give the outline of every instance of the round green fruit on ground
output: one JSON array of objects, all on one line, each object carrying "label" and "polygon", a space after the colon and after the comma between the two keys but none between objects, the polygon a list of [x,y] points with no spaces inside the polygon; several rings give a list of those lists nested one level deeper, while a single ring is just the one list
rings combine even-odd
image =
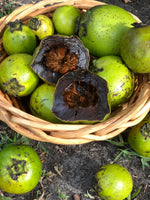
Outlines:
[{"label": "round green fruit on ground", "polygon": [[130,29],[129,31],[125,33],[121,41],[120,46],[120,54],[122,58],[126,64],[133,72],[138,73],[150,73],[150,50],[149,46],[150,40],[150,26],[145,26],[141,27],[138,25],[140,27],[135,27]]},{"label": "round green fruit on ground", "polygon": [[29,146],[25,145],[12,145],[3,149],[0,153],[0,188],[6,192],[16,194],[21,194],[26,193],[34,189],[38,183],[42,173],[42,165],[39,157],[35,151]]},{"label": "round green fruit on ground", "polygon": [[44,15],[37,15],[37,16],[30,18],[29,22],[28,23],[29,28],[32,30],[35,35],[37,35],[37,37],[41,40],[45,37],[52,35],[53,35],[54,31],[54,27],[52,22],[50,18]]},{"label": "round green fruit on ground", "polygon": [[131,175],[127,169],[120,165],[116,164],[109,164],[102,166],[96,174],[95,177],[95,183],[94,187],[100,197],[105,200],[124,200],[131,192],[133,187],[133,183]]},{"label": "round green fruit on ground", "polygon": [[3,44],[3,46],[5,50],[8,55],[19,53],[23,53],[32,54],[34,50],[36,47],[36,37],[35,35],[29,27],[21,22],[17,20],[13,22],[9,22],[8,25],[7,29],[5,30],[2,38]]},{"label": "round green fruit on ground", "polygon": [[144,120],[143,120],[138,124],[131,128],[128,136],[128,142],[132,149],[140,155],[141,155],[145,157],[150,157],[150,114],[148,114]]},{"label": "round green fruit on ground", "polygon": [[100,5],[90,8],[82,17],[79,26],[79,36],[83,42],[86,48],[87,47],[88,48],[91,54],[97,57],[99,57],[107,55],[119,55],[119,47],[122,36],[132,25],[131,24],[135,22],[134,18],[125,10],[117,6],[111,5]]},{"label": "round green fruit on ground", "polygon": [[60,119],[59,121],[53,114],[51,110],[52,110],[53,102],[54,98],[55,86],[53,85],[48,85],[47,83],[43,83],[43,84],[36,88],[33,92],[30,98],[30,109],[32,114],[42,119],[55,123],[60,123]]},{"label": "round green fruit on ground", "polygon": [[122,59],[118,56],[104,56],[98,59],[93,61],[95,73],[106,80],[109,89],[111,102],[111,106],[113,109],[121,105],[128,100],[131,96],[133,92],[134,88],[134,73],[131,72],[122,61]]},{"label": "round green fruit on ground", "polygon": [[64,35],[68,35],[68,36],[76,34],[75,33],[76,26],[81,17],[82,14],[81,14],[80,10],[79,10],[71,5],[65,5],[56,9],[53,15],[52,21],[53,21],[55,28],[57,32],[58,33]]},{"label": "round green fruit on ground", "polygon": [[10,95],[22,97],[22,96],[26,96],[30,94],[37,86],[39,82],[39,78],[38,77],[33,71],[30,66],[32,60],[32,56],[28,54],[24,54],[20,53],[22,54],[13,54],[5,58],[0,65],[0,87],[2,90],[3,91]]}]

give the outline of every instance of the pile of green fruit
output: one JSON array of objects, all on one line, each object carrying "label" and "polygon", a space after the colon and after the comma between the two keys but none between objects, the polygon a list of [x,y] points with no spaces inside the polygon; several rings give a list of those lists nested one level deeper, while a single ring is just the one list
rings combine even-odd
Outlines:
[{"label": "pile of green fruit", "polygon": [[54,123],[94,123],[101,122],[107,119],[111,112],[129,100],[134,91],[135,73],[150,73],[149,57],[150,26],[146,26],[138,25],[132,15],[123,9],[113,5],[101,5],[92,7],[88,11],[83,13],[78,9],[70,5],[66,5],[57,8],[53,14],[52,18],[45,15],[40,15],[30,18],[26,24],[18,20],[9,23],[2,37],[3,47],[8,56],[0,63],[0,87],[2,91],[17,98],[29,97],[29,107],[32,114],[38,117]]}]

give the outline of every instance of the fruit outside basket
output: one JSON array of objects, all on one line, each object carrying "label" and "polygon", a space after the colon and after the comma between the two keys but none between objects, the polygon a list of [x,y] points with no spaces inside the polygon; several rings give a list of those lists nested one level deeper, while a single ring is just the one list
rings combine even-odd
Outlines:
[{"label": "fruit outside basket", "polygon": [[[120,108],[112,113],[110,117],[106,121],[92,125],[80,124],[54,124],[36,117],[26,112],[23,108],[18,99],[10,96],[0,91],[0,120],[6,123],[10,128],[24,136],[39,141],[48,142],[57,144],[68,145],[75,145],[87,143],[94,141],[99,141],[106,140],[112,138],[116,136],[128,128],[133,126],[137,124],[147,115],[150,110],[150,73],[136,76],[135,85],[136,85],[135,90],[130,100],[126,103]],[[0,62],[7,56],[3,49],[2,44],[2,35],[6,27],[7,23],[16,19],[21,19],[25,23],[33,16],[40,14],[44,14],[51,17],[53,13],[59,6],[66,5],[72,5],[80,9],[84,12],[90,8],[97,5],[101,5],[106,4],[98,1],[88,0],[77,0],[75,1],[71,0],[67,1],[53,0],[45,0],[35,4],[28,4],[21,6],[12,12],[11,14],[0,19],[0,58]],[[141,22],[134,14],[133,16],[137,22]]]}]

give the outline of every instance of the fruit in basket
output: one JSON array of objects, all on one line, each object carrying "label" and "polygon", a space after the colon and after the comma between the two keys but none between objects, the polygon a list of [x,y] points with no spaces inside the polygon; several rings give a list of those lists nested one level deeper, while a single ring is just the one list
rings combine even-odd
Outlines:
[{"label": "fruit in basket", "polygon": [[150,157],[150,112],[145,118],[144,120],[143,120],[138,124],[132,127],[129,132],[128,138],[128,142],[132,149],[140,155],[141,155],[145,157]]},{"label": "fruit in basket", "polygon": [[122,58],[126,64],[133,72],[138,73],[150,73],[150,49],[149,45],[150,41],[150,25],[144,26],[143,26],[139,24],[135,24],[135,27],[131,28],[128,32],[125,33],[121,41],[120,46],[120,54]]},{"label": "fruit in basket", "polygon": [[131,24],[135,22],[135,19],[125,10],[117,6],[111,5],[99,5],[91,8],[82,16],[79,26],[79,36],[83,43],[89,50],[89,52],[93,55],[97,57],[99,57],[107,55],[119,55],[119,45],[123,34],[132,26]]},{"label": "fruit in basket", "polygon": [[95,180],[94,187],[100,197],[105,200],[122,200],[126,198],[131,192],[133,187],[133,183],[131,175],[127,169],[120,165],[116,164],[107,164],[103,166],[99,169],[99,170],[95,175]]},{"label": "fruit in basket", "polygon": [[58,80],[55,91],[54,98],[54,103],[52,109],[52,111],[56,117],[63,121],[68,122],[79,123],[94,123],[106,120],[110,114],[109,93],[106,81],[103,79],[87,70],[86,70],[79,69],[74,71],[70,72],[67,73]]},{"label": "fruit in basket", "polygon": [[53,22],[56,30],[58,34],[66,35],[71,36],[69,35],[74,35],[76,31],[76,28],[80,19],[82,15],[80,10],[71,5],[65,5],[57,8],[54,12],[52,19]]},{"label": "fruit in basket", "polygon": [[29,27],[37,37],[41,40],[45,37],[50,36],[48,35],[53,35],[54,33],[54,27],[52,22],[50,18],[45,15],[36,15],[38,16],[31,17],[29,20],[28,25]]},{"label": "fruit in basket", "polygon": [[10,95],[17,96],[15,97],[19,96],[20,97],[29,95],[37,86],[39,82],[39,78],[34,72],[31,68],[30,65],[32,60],[32,56],[28,54],[12,54],[5,58],[0,64],[0,87],[2,90],[3,91]]},{"label": "fruit in basket", "polygon": [[42,40],[38,49],[34,55],[31,67],[38,75],[40,78],[46,82],[56,84],[59,78],[64,74],[70,71],[78,69],[78,68],[87,69],[89,64],[89,52],[87,48],[85,48],[80,40],[77,36],[65,36],[54,35],[46,37]]},{"label": "fruit in basket", "polygon": [[42,173],[42,165],[39,157],[35,151],[29,146],[21,144],[22,145],[11,145],[4,148],[0,153],[0,188],[6,192],[16,194],[23,194],[28,192],[35,188],[38,183]]},{"label": "fruit in basket", "polygon": [[93,65],[94,65],[93,69],[96,74],[103,78],[107,81],[110,94],[111,104],[111,106],[113,109],[121,105],[128,100],[131,96],[133,92],[134,88],[134,73],[129,70],[123,62],[121,58],[118,56],[104,56],[102,57],[97,59],[93,61]]},{"label": "fruit in basket", "polygon": [[51,110],[52,110],[53,103],[54,97],[55,86],[51,85],[46,84],[48,83],[43,83],[43,84],[39,86],[35,89],[31,95],[30,100],[30,109],[32,114],[42,119],[55,123],[60,123],[60,119],[59,121],[53,114]]},{"label": "fruit in basket", "polygon": [[29,27],[21,22],[22,21],[16,20],[12,22],[10,22],[9,21],[8,26],[4,32],[2,39],[4,49],[8,55],[19,53],[23,53],[32,54],[34,50],[36,47],[36,37],[35,35]]}]

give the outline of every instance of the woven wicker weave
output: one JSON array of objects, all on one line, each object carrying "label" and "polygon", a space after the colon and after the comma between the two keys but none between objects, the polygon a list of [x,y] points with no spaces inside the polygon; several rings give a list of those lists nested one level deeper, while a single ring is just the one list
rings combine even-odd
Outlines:
[{"label": "woven wicker weave", "polygon": [[[31,138],[35,140],[53,143],[57,144],[70,145],[88,143],[88,142],[105,140],[113,137],[119,134],[128,128],[133,126],[139,123],[147,114],[150,110],[150,77],[149,73],[144,75],[140,75],[136,77],[136,85],[134,93],[129,101],[120,108],[111,114],[111,115],[107,121],[93,125],[78,124],[53,124],[51,123],[33,116],[25,111],[18,100],[13,97],[10,97],[6,94],[0,91],[0,119],[7,124],[10,128],[23,135],[27,137]],[[105,4],[101,2],[90,0],[80,0],[72,1],[74,0],[60,2],[60,0],[45,0],[35,4],[30,4],[24,5],[18,8],[8,16],[6,16],[0,19],[0,50],[1,54],[0,58],[0,62],[6,57],[6,53],[4,51],[2,47],[2,35],[5,29],[7,23],[16,19],[21,19],[25,24],[30,17],[40,14],[44,14],[50,17],[52,16],[54,10],[58,7],[64,5],[72,5],[80,9],[84,12],[93,6]],[[137,22],[141,22],[134,14],[133,16]]]}]

